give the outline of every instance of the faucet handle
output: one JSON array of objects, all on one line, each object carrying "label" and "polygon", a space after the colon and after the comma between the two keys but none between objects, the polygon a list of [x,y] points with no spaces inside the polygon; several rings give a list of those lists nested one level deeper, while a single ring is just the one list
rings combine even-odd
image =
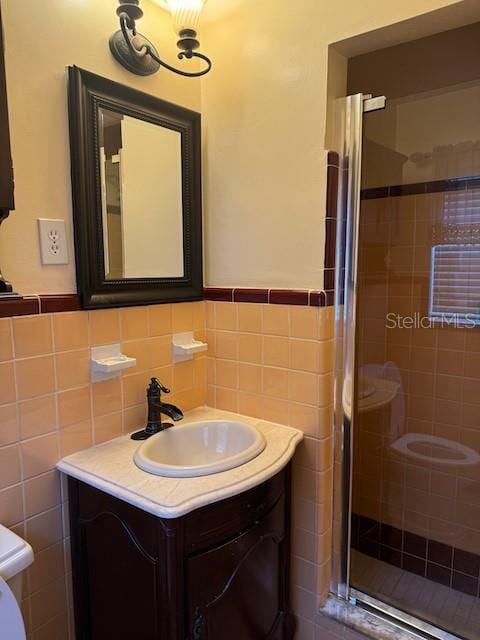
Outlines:
[{"label": "faucet handle", "polygon": [[168,394],[170,393],[170,389],[164,386],[157,378],[153,377],[151,379],[151,388],[162,392]]}]

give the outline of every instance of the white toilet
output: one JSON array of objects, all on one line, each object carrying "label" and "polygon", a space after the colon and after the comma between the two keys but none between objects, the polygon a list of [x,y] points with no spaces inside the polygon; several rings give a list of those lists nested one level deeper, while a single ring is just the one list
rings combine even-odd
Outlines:
[{"label": "white toilet", "polygon": [[33,561],[34,557],[32,547],[21,538],[0,524],[0,621],[1,637],[10,640],[25,640],[26,634],[20,607],[22,588],[22,573]]}]

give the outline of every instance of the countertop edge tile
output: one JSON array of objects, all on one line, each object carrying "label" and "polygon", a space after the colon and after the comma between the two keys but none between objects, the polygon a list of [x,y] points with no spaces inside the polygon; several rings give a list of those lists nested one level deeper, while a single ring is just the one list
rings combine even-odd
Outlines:
[{"label": "countertop edge tile", "polygon": [[297,445],[303,438],[303,433],[297,429],[234,413],[207,408],[199,408],[187,413],[182,424],[203,420],[240,420],[254,426],[262,432],[267,442],[265,449],[260,455],[240,467],[207,476],[190,478],[166,478],[144,472],[135,465],[133,455],[139,444],[130,439],[130,435],[124,435],[103,444],[86,449],[63,458],[57,465],[58,470],[156,516],[168,519],[180,517],[196,509],[242,493],[269,479],[286,466],[293,456]]}]

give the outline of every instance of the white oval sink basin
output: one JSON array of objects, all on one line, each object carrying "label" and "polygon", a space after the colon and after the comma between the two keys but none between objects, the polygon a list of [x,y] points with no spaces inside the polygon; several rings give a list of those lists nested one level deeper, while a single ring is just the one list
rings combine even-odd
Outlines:
[{"label": "white oval sink basin", "polygon": [[144,471],[152,474],[169,477],[190,477],[203,476],[228,470],[242,465],[256,457],[264,450],[266,443],[264,436],[253,426],[239,422],[215,420],[175,426],[167,429],[153,436],[140,445],[134,456],[135,464]]}]

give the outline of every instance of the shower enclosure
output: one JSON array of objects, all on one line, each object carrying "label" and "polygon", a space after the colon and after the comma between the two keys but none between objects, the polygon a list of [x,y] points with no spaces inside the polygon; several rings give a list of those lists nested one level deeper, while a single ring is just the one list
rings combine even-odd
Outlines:
[{"label": "shower enclosure", "polygon": [[358,94],[336,101],[336,142],[338,178],[336,281],[335,477],[332,593],[393,617],[415,629],[421,637],[480,639],[480,139],[480,81],[470,81],[406,95],[376,99]]}]

